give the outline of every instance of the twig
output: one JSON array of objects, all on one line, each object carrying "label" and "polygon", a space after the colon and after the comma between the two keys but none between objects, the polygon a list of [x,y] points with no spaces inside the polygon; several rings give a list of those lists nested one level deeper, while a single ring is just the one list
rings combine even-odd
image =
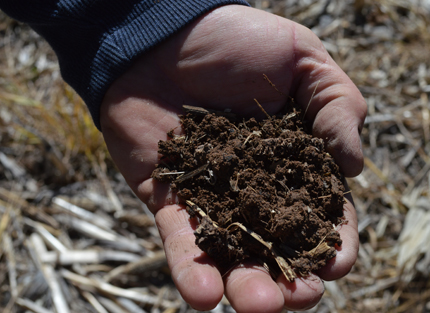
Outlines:
[{"label": "twig", "polygon": [[[11,217],[10,214],[11,208],[10,206],[7,208],[6,208],[0,220],[0,241],[1,243],[4,234],[6,234],[7,226],[8,228]],[[0,247],[0,258],[1,256],[2,250]]]},{"label": "twig", "polygon": [[100,303],[94,296],[93,294],[87,291],[81,291],[82,296],[91,304],[98,313],[109,313]]},{"label": "twig", "polygon": [[200,107],[193,106],[187,105],[183,105],[183,110],[184,108],[185,112],[190,113],[204,115],[210,114],[211,112],[207,109]]},{"label": "twig", "polygon": [[213,113],[219,116],[223,116],[229,119],[230,120],[235,120],[236,118],[236,114],[230,112],[224,111],[220,111],[209,109],[205,109],[205,108],[187,105],[183,105],[183,108],[185,112],[194,114],[199,115],[205,115]]},{"label": "twig", "polygon": [[73,217],[67,216],[56,216],[56,218],[66,225],[85,235],[95,239],[108,241],[114,245],[119,249],[125,251],[138,252],[142,252],[144,249],[139,243],[135,241],[119,235],[113,232],[109,232],[88,222]]},{"label": "twig", "polygon": [[[326,195],[317,197],[317,199],[322,199],[327,198],[332,196],[332,194],[328,194],[330,195]],[[343,195],[347,195],[347,194],[351,193],[351,190],[348,191],[343,193]]]},{"label": "twig", "polygon": [[247,138],[245,140],[243,144],[244,147],[246,144],[253,135],[260,137],[261,137],[261,131],[256,131],[254,130],[253,132],[249,134]]},{"label": "twig", "polygon": [[271,117],[264,109],[258,101],[258,100],[254,98],[254,100],[257,104],[261,110],[266,116],[269,120]]},{"label": "twig", "polygon": [[7,261],[8,274],[9,278],[9,283],[11,290],[11,296],[14,298],[18,298],[17,279],[16,264],[14,251],[12,241],[8,233],[5,233],[3,237],[3,247],[6,253]]},{"label": "twig", "polygon": [[42,263],[47,263],[61,265],[71,265],[79,263],[96,264],[107,262],[132,262],[138,260],[139,256],[135,254],[120,251],[110,250],[75,250],[71,251],[46,251],[41,258]]},{"label": "twig", "polygon": [[111,313],[138,313],[139,311],[135,310],[137,311],[124,310],[123,305],[118,305],[118,304],[114,302],[120,300],[118,299],[112,299],[112,300],[105,297],[99,296],[101,295],[96,295],[97,300]]},{"label": "twig", "polygon": [[32,221],[31,219],[25,218],[24,219],[24,223],[34,228],[37,232],[45,241],[51,249],[53,249],[57,251],[64,252],[68,250],[64,245],[62,242],[61,242],[48,231],[41,223]]},{"label": "twig", "polygon": [[52,217],[41,210],[41,209],[29,204],[26,200],[22,199],[19,195],[0,187],[0,198],[5,200],[7,202],[19,207],[22,207],[26,214],[30,215],[36,219],[45,223],[51,226],[56,229],[59,229],[60,227],[59,223]]},{"label": "twig", "polygon": [[75,216],[90,222],[104,229],[111,229],[114,225],[113,220],[100,216],[73,204],[59,197],[54,197],[52,201],[55,205],[64,211],[72,213]]},{"label": "twig", "polygon": [[310,99],[303,115],[303,119],[302,119],[303,121],[309,108],[314,96],[320,82],[320,79],[317,83],[316,87],[315,87]]},{"label": "twig", "polygon": [[97,176],[101,182],[110,201],[116,213],[120,213],[123,212],[123,206],[117,195],[113,189],[111,184],[106,174],[106,163],[102,160],[105,158],[101,158],[101,162],[97,163],[94,159],[92,163],[95,170]]},{"label": "twig", "polygon": [[176,183],[180,183],[195,176],[204,171],[208,168],[209,164],[204,164],[206,165],[201,166],[198,168],[188,173],[181,176],[174,181]]},{"label": "twig", "polygon": [[[134,302],[131,300],[126,298],[118,297],[117,300],[119,304],[130,312],[133,313],[148,313],[144,310]],[[168,308],[164,310],[163,309],[163,313],[170,312],[168,311],[177,312],[176,309],[172,308]]]},{"label": "twig", "polygon": [[105,275],[103,278],[107,283],[111,281],[120,275],[132,273],[130,274],[142,273],[159,268],[167,264],[166,256],[163,250],[159,250],[161,251],[156,252],[150,256],[147,256],[135,261],[129,263],[125,265],[119,266],[114,269]]},{"label": "twig", "polygon": [[15,303],[20,306],[35,313],[54,313],[50,310],[46,309],[38,304],[28,299],[27,299],[20,298],[16,299]]},{"label": "twig", "polygon": [[159,311],[160,305],[163,300],[164,297],[166,292],[166,285],[159,290],[157,297],[158,298],[156,303],[153,305],[152,310],[155,312]]},{"label": "twig", "polygon": [[174,172],[162,173],[158,174],[159,176],[172,175],[181,175],[186,173],[183,171],[179,172]]},{"label": "twig", "polygon": [[[186,204],[188,205],[191,210],[194,216],[195,215],[197,214],[202,218],[208,215],[199,207],[191,201],[190,200],[186,200]],[[210,220],[215,227],[218,227],[217,223],[216,223],[210,219]]]},{"label": "twig", "polygon": [[[41,266],[42,272],[47,283],[51,291],[52,300],[57,312],[60,313],[70,313],[69,308],[66,301],[61,289],[60,285],[55,273],[53,266],[45,264]],[[47,252],[45,246],[41,237],[34,232],[30,237],[30,241],[33,245],[37,256],[40,261],[43,255]],[[42,264],[42,262],[39,263]]]},{"label": "twig", "polygon": [[377,283],[367,287],[365,287],[351,293],[349,296],[352,299],[358,298],[362,297],[366,295],[374,294],[379,291],[384,290],[398,282],[400,278],[398,277],[392,277],[384,279],[378,281]]},{"label": "twig", "polygon": [[331,247],[327,244],[325,240],[327,236],[326,234],[323,239],[319,242],[317,246],[308,252],[309,254],[313,256],[322,254],[329,250]]},{"label": "twig", "polygon": [[[117,296],[128,298],[143,303],[153,305],[158,302],[158,298],[145,293],[134,290],[120,288],[99,280],[93,278],[89,278],[76,274],[65,269],[62,269],[61,272],[63,277],[68,280],[72,283],[82,288],[85,287],[96,288],[101,291],[112,295]],[[166,300],[162,300],[160,305],[164,308],[177,308],[179,305],[179,303]]]},{"label": "twig", "polygon": [[281,95],[284,96],[288,96],[282,92],[281,91],[277,89],[276,85],[272,83],[266,74],[263,74],[264,79],[267,81],[268,81],[268,82],[271,86],[272,87]]}]

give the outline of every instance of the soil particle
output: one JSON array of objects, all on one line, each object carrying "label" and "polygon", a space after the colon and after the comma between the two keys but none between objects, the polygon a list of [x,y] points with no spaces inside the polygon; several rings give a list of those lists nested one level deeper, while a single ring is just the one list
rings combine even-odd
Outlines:
[{"label": "soil particle", "polygon": [[311,136],[306,130],[300,111],[291,104],[288,111],[281,115],[268,118],[260,122],[253,118],[245,120],[230,114],[220,114],[197,108],[187,108],[188,114],[181,116],[183,134],[175,135],[172,129],[168,134],[172,139],[159,142],[160,163],[151,176],[160,181],[169,182],[182,203],[186,204],[190,217],[199,219],[199,225],[195,232],[196,244],[214,259],[221,271],[227,271],[234,265],[249,258],[256,259],[269,269],[275,279],[281,272],[292,282],[296,276],[305,276],[323,266],[336,255],[336,247],[342,243],[336,227],[343,223],[344,187],[339,169],[333,159],[325,150],[323,140]]}]

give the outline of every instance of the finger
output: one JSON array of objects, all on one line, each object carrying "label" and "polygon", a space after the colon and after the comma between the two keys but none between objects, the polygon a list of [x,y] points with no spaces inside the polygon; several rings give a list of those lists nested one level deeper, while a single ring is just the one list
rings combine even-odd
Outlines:
[{"label": "finger", "polygon": [[325,139],[328,152],[333,156],[344,174],[348,177],[356,176],[362,171],[364,162],[362,151],[360,135],[362,125],[365,115],[365,110],[357,106],[353,108],[349,108],[344,104],[350,100],[339,98],[334,100],[324,107],[318,114],[315,119],[313,129],[313,134],[318,137]]},{"label": "finger", "polygon": [[225,285],[226,295],[234,309],[238,312],[280,312],[285,307],[291,310],[303,310],[311,308],[319,302],[324,292],[324,286],[320,278],[313,274],[305,278],[298,278],[292,283],[288,282],[282,274],[275,283],[266,270],[260,266],[248,264],[236,268],[229,273],[225,279]]},{"label": "finger", "polygon": [[363,158],[360,139],[359,135],[367,112],[367,107],[364,99],[355,85],[331,58],[318,38],[307,28],[297,25],[296,32],[296,44],[295,48],[297,61],[296,70],[296,82],[292,90],[296,90],[294,97],[299,104],[306,110],[306,118],[313,121],[312,131],[314,135],[326,140],[326,144],[329,151],[335,158],[346,176],[354,176],[360,173],[363,166]]},{"label": "finger", "polygon": [[316,305],[320,300],[324,292],[324,286],[320,278],[312,274],[305,278],[298,278],[292,283],[288,282],[284,276],[280,276],[276,282],[270,276],[265,269],[259,266],[246,265],[237,268],[230,272],[225,281],[226,287],[226,295],[234,309],[238,312],[280,312],[285,307],[291,310],[301,310],[308,309]]},{"label": "finger", "polygon": [[284,305],[284,301],[283,296],[278,286],[264,268],[255,264],[246,264],[238,267],[229,272],[225,278],[225,288],[226,296],[233,307],[238,313],[243,312],[249,313],[256,312],[281,312]]},{"label": "finger", "polygon": [[323,295],[325,290],[324,285],[320,278],[313,274],[308,275],[310,276],[296,278],[294,282],[290,283],[286,279],[283,275],[278,278],[277,282],[285,300],[285,307],[290,310],[304,310],[309,309],[315,306],[320,300]]},{"label": "finger", "polygon": [[139,185],[137,190],[139,197],[148,207],[151,212],[155,214],[162,208],[167,205],[175,204],[179,202],[177,195],[172,190],[169,184],[163,183],[151,178],[146,180],[141,184]]},{"label": "finger", "polygon": [[345,208],[344,215],[347,223],[341,225],[339,231],[342,241],[342,245],[337,248],[337,255],[328,262],[326,266],[320,269],[317,273],[323,280],[334,280],[342,277],[348,274],[357,259],[359,243],[357,224],[357,219],[354,206],[353,207],[352,199],[349,194],[344,207]]},{"label": "finger", "polygon": [[188,214],[183,207],[176,205],[172,205],[164,207],[157,212],[155,216],[156,223],[163,241],[166,254],[167,261],[171,270],[172,278],[183,299],[195,309],[204,311],[212,309],[218,304],[222,297],[224,292],[223,282],[220,274],[212,260],[195,245],[195,237],[192,223],[189,218]]}]

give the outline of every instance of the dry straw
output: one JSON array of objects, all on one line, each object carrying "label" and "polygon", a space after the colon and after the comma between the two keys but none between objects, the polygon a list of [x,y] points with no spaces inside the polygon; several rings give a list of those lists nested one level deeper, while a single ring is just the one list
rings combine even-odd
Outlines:
[{"label": "dry straw", "polygon": [[[131,193],[112,165],[100,134],[92,125],[91,119],[82,102],[61,80],[55,57],[45,42],[32,31],[0,14],[0,168],[0,312],[194,312],[180,297],[170,278],[160,240],[151,215]],[[326,284],[326,294],[313,312],[428,312],[430,308],[430,201],[429,186],[430,154],[430,6],[428,1],[404,0],[330,0],[253,0],[252,5],[292,19],[309,27],[318,35],[333,58],[358,86],[368,103],[369,113],[363,129],[363,146],[366,167],[361,175],[348,180],[355,202],[359,219],[360,249],[357,263],[346,277]],[[233,312],[224,299],[214,312]]]}]

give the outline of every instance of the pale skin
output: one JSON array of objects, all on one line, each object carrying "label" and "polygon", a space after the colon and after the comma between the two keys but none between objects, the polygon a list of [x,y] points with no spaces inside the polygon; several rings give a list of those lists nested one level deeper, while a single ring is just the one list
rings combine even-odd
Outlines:
[{"label": "pale skin", "polygon": [[[348,222],[339,229],[343,243],[330,263],[318,272],[289,284],[283,276],[274,281],[263,267],[251,262],[233,268],[223,277],[210,258],[195,245],[193,231],[196,222],[191,220],[182,205],[177,205],[167,186],[154,181],[149,177],[159,159],[157,141],[167,139],[166,132],[180,125],[178,117],[184,104],[223,110],[227,108],[247,116],[263,117],[261,110],[252,99],[257,99],[270,114],[278,112],[285,104],[288,94],[305,109],[315,91],[305,117],[313,123],[312,134],[324,139],[328,150],[334,157],[346,176],[356,176],[362,171],[363,161],[359,133],[366,114],[366,104],[358,89],[327,53],[319,39],[308,29],[289,20],[258,10],[243,6],[227,5],[216,9],[206,14],[142,56],[119,78],[111,85],[105,96],[101,109],[101,122],[103,134],[113,159],[134,192],[154,213],[174,282],[185,300],[197,310],[208,310],[215,307],[224,293],[237,312],[279,312],[285,307],[291,310],[309,309],[317,304],[324,292],[323,280],[333,280],[345,276],[356,261],[358,249],[357,220],[353,204],[348,200],[345,206],[345,215]],[[265,73],[284,95],[280,95],[263,78]]]}]

